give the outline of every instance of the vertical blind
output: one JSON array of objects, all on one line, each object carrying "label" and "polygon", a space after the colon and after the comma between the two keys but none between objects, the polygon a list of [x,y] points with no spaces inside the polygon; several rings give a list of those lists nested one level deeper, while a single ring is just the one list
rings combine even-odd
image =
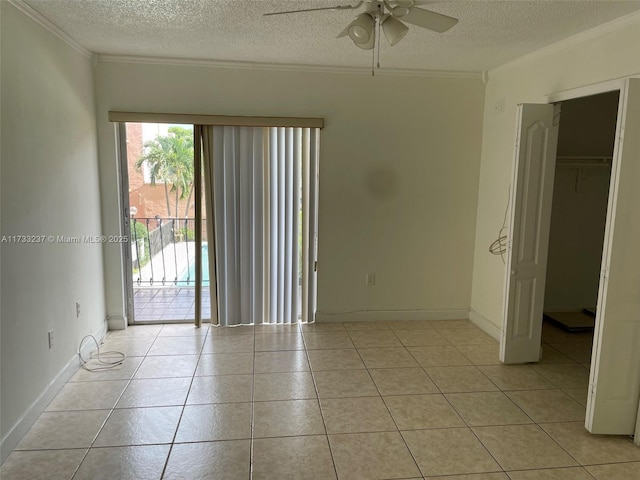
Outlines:
[{"label": "vertical blind", "polygon": [[202,162],[204,169],[204,195],[207,217],[207,241],[210,265],[211,293],[212,324],[228,325],[312,321],[315,308],[315,271],[317,219],[317,198],[318,128],[269,127],[199,126],[195,132],[202,137]]}]

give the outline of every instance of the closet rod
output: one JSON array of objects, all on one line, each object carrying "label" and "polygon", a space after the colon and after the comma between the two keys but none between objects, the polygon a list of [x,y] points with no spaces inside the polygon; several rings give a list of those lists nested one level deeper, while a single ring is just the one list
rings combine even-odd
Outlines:
[{"label": "closet rod", "polygon": [[571,168],[585,168],[604,167],[611,168],[612,161],[612,157],[598,156],[556,156],[556,167]]},{"label": "closet rod", "polygon": [[612,161],[613,157],[611,156],[557,156],[556,159],[559,160],[585,160],[590,161],[588,160],[595,161]]}]

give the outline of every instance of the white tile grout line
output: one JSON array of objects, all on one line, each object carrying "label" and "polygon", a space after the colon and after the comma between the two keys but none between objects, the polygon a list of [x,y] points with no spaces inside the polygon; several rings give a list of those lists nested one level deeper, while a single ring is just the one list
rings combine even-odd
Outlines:
[{"label": "white tile grout line", "polygon": [[[116,406],[125,392],[132,382],[135,376],[141,367],[145,359],[154,356],[148,355],[158,338],[168,338],[171,336],[161,336],[162,327],[157,333],[153,334],[153,341],[147,349],[142,357],[143,359],[126,381],[126,385],[118,397],[106,418],[98,430],[98,432],[93,439],[89,448],[87,448],[82,460],[74,473],[74,477],[76,475],[80,467],[86,458],[92,448],[103,448],[101,447],[95,447],[94,444],[110,417],[116,409]],[[204,349],[208,338],[212,338],[210,327],[207,324],[207,331],[205,335],[201,335],[204,337],[202,345],[201,344],[197,358],[196,367],[193,372],[194,373],[187,378],[191,378],[191,382],[184,401],[183,405],[181,405],[182,411],[174,434],[163,470],[163,476],[167,467],[172,448],[173,448],[179,427],[180,422],[182,418],[188,397],[190,393],[196,376],[197,368],[204,353]],[[354,329],[346,329],[343,325],[343,330],[339,330],[342,332],[346,332],[348,337],[352,342],[352,347],[343,349],[355,350],[363,363],[364,367],[368,374],[385,406],[396,427],[397,431],[401,433],[401,432],[387,405],[384,401],[384,397],[380,391],[379,388],[371,376],[370,368],[366,366],[358,349],[353,343],[351,333],[362,332],[371,332],[372,330],[364,329],[366,330]],[[317,389],[317,386],[314,375],[315,371],[311,369],[309,354],[309,349],[307,348],[306,341],[304,338],[305,333],[299,324],[296,332],[302,336],[304,345],[303,349],[305,353],[306,360],[309,371],[313,380],[316,397],[323,421],[325,432],[325,436],[328,441],[328,434],[326,428],[326,422],[324,417],[324,413],[320,405],[319,393]],[[253,368],[252,377],[252,397],[251,402],[252,406],[251,419],[251,445],[250,468],[252,468],[251,464],[253,457],[253,437],[254,419],[255,393],[255,367],[256,339],[255,337],[256,333],[254,330],[253,350],[252,354],[253,360],[252,364]],[[550,438],[564,451],[574,460],[573,456],[552,437],[545,432],[540,426],[540,424],[534,421],[533,418],[523,411],[526,416],[531,419],[534,425],[535,425]],[[386,328],[379,329],[375,329],[372,331],[377,331],[392,332],[394,337],[399,338],[395,334],[395,330],[389,328],[385,325]],[[418,368],[425,373],[426,376],[433,381],[426,371],[425,368],[418,364]],[[409,353],[414,360],[416,359],[411,353],[406,346],[403,345],[396,348],[402,348]],[[333,457],[333,452],[329,443],[329,449],[332,459],[334,462],[334,471],[336,468],[335,461]],[[571,362],[565,365],[580,365],[579,363],[570,358]],[[505,391],[521,391],[519,390],[504,390],[497,386],[498,391],[504,394]],[[464,422],[467,427],[459,427],[462,428],[467,428],[471,429],[471,427],[467,421],[463,419]],[[459,411],[447,400],[452,407],[459,415]],[[438,392],[442,393],[439,387],[433,382]],[[509,399],[513,404],[522,411],[513,400]],[[175,337],[188,337],[181,335],[175,335]],[[553,383],[556,388],[560,389],[562,388]],[[456,345],[453,346],[464,356],[462,352],[458,350]],[[487,376],[478,369],[482,375]],[[272,351],[284,351],[282,350],[269,350]],[[477,366],[471,362],[473,366],[477,368]],[[486,378],[493,384],[490,378]],[[125,338],[136,338],[134,337],[122,337]],[[225,403],[236,403],[234,402],[222,402]],[[275,332],[278,333],[288,333],[286,332]],[[172,356],[170,355],[159,355],[162,356]],[[382,347],[372,347],[375,348],[384,348]],[[299,435],[303,437],[308,435]],[[537,372],[540,376],[545,377]],[[306,332],[310,334],[314,332]],[[331,348],[327,347],[327,349],[335,349]],[[394,395],[386,395],[390,397]],[[476,436],[481,443],[480,439]],[[360,348],[366,348],[365,346]],[[356,370],[362,370],[361,368]],[[145,408],[144,406],[139,408]],[[195,442],[189,442],[190,444]],[[417,462],[416,465],[418,468]],[[576,463],[580,463],[576,461]],[[337,476],[337,469],[336,474]]]},{"label": "white tile grout line", "polygon": [[250,438],[249,461],[249,480],[251,480],[253,476],[254,458],[254,438],[255,404],[255,351],[256,343],[255,330],[253,333],[253,341],[252,364],[252,376],[251,399],[250,429]]},{"label": "white tile grout line", "polygon": [[323,424],[325,441],[326,440],[336,479],[338,479],[337,467],[334,456],[333,450],[330,443],[326,423],[325,414],[320,402],[320,397],[315,377],[312,370],[309,355],[309,351],[307,348],[306,341],[304,338],[304,333],[301,328],[300,331],[302,337],[305,355],[314,387],[317,402]]},{"label": "white tile grout line", "polygon": [[[175,442],[186,407],[189,395],[190,395],[198,365],[202,356],[207,340],[210,334],[210,326],[206,325],[207,331],[199,351],[196,366],[191,377],[191,381],[189,387],[185,396],[181,411],[169,449],[160,477],[162,479],[166,472]],[[157,339],[160,335],[159,331]],[[203,328],[201,325],[199,328]],[[199,337],[203,335],[198,335]]]},{"label": "white tile grout line", "polygon": [[143,361],[140,362],[131,375],[122,391],[114,403],[107,416],[98,430],[85,454],[82,459],[78,466],[74,472],[72,479],[76,477],[77,473],[89,454],[95,442],[102,431],[115,410],[116,406],[132,381],[135,375],[140,368],[146,356],[158,335],[160,331],[154,335],[154,340],[147,349],[143,357]]}]

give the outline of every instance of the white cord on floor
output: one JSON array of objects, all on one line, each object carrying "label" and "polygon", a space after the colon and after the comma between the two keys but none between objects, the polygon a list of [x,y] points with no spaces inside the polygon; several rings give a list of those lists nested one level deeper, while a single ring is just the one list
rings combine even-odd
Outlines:
[{"label": "white cord on floor", "polygon": [[[122,364],[126,358],[125,354],[121,352],[115,351],[100,352],[100,346],[96,338],[92,335],[87,335],[80,341],[79,351],[79,355],[81,362],[81,367],[89,371],[102,371],[111,369]],[[85,340],[90,337],[93,340],[97,348],[97,353],[90,355],[88,359],[85,359],[82,355],[82,347]],[[86,365],[90,360],[95,360],[104,366],[99,366],[90,368]],[[109,357],[113,360],[103,360],[103,356]]]}]

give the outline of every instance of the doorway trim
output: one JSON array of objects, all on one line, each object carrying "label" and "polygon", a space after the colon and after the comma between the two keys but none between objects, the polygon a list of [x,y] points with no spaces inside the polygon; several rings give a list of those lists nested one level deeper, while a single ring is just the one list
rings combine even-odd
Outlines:
[{"label": "doorway trim", "polygon": [[121,210],[120,221],[123,234],[129,241],[122,243],[122,250],[121,252],[124,271],[122,289],[123,287],[123,304],[125,316],[124,321],[125,324],[124,329],[128,325],[135,325],[135,317],[133,285],[133,280],[130,274],[132,262],[129,194],[128,196],[129,185],[127,145],[126,122],[118,122],[116,125],[116,133],[118,153],[118,160],[120,196],[120,206]]},{"label": "doorway trim", "polygon": [[[568,100],[586,97],[609,92],[616,91],[620,92],[619,108],[616,126],[616,141],[615,148],[618,149],[622,137],[619,130],[625,126],[619,122],[625,122],[622,116],[627,113],[625,104],[623,104],[623,92],[626,92],[630,81],[633,77],[625,77],[627,78],[617,79],[558,92],[546,95],[547,104],[552,104]],[[636,413],[635,436],[635,441],[636,445],[640,445],[640,410]],[[616,168],[616,163],[622,160],[620,151],[618,154],[614,153],[614,170],[620,168],[619,163]],[[598,366],[596,352],[591,361],[591,377],[593,377],[593,368]],[[610,192],[609,203],[616,201],[619,192],[617,191]],[[610,220],[611,211],[607,212],[607,231],[611,228]],[[605,238],[605,244],[603,247],[603,263],[605,260],[607,238]],[[503,320],[503,329],[507,329],[507,323],[509,319],[505,316]],[[507,284],[503,292],[505,295],[505,306],[509,300],[506,296]],[[586,419],[588,422],[590,418],[588,411]],[[510,234],[513,234],[512,226],[510,226]],[[612,171],[612,183],[614,177]],[[592,379],[590,378],[590,389]],[[600,281],[602,282],[602,272]]]},{"label": "doorway trim", "polygon": [[576,88],[562,91],[546,95],[547,103],[554,103],[581,98],[614,91],[620,91],[623,89],[626,78],[622,78]]},{"label": "doorway trim", "polygon": [[[545,95],[546,103],[540,101],[540,104],[554,105],[569,100],[577,99],[600,94],[615,91],[622,92],[625,86],[626,78],[621,78],[561,91]],[[503,306],[504,314],[500,342],[500,351],[504,349],[503,343],[506,341],[504,333],[507,328],[508,297],[509,279],[509,272],[505,269],[505,283],[503,289]],[[513,237],[513,225],[511,224],[507,233],[509,237]],[[509,245],[513,245],[513,239],[510,238]],[[510,209],[514,208],[512,200]],[[512,191],[512,198],[516,193]],[[618,115],[617,122],[621,121]],[[545,271],[547,266],[545,261]],[[512,161],[517,161],[517,158]]]}]

